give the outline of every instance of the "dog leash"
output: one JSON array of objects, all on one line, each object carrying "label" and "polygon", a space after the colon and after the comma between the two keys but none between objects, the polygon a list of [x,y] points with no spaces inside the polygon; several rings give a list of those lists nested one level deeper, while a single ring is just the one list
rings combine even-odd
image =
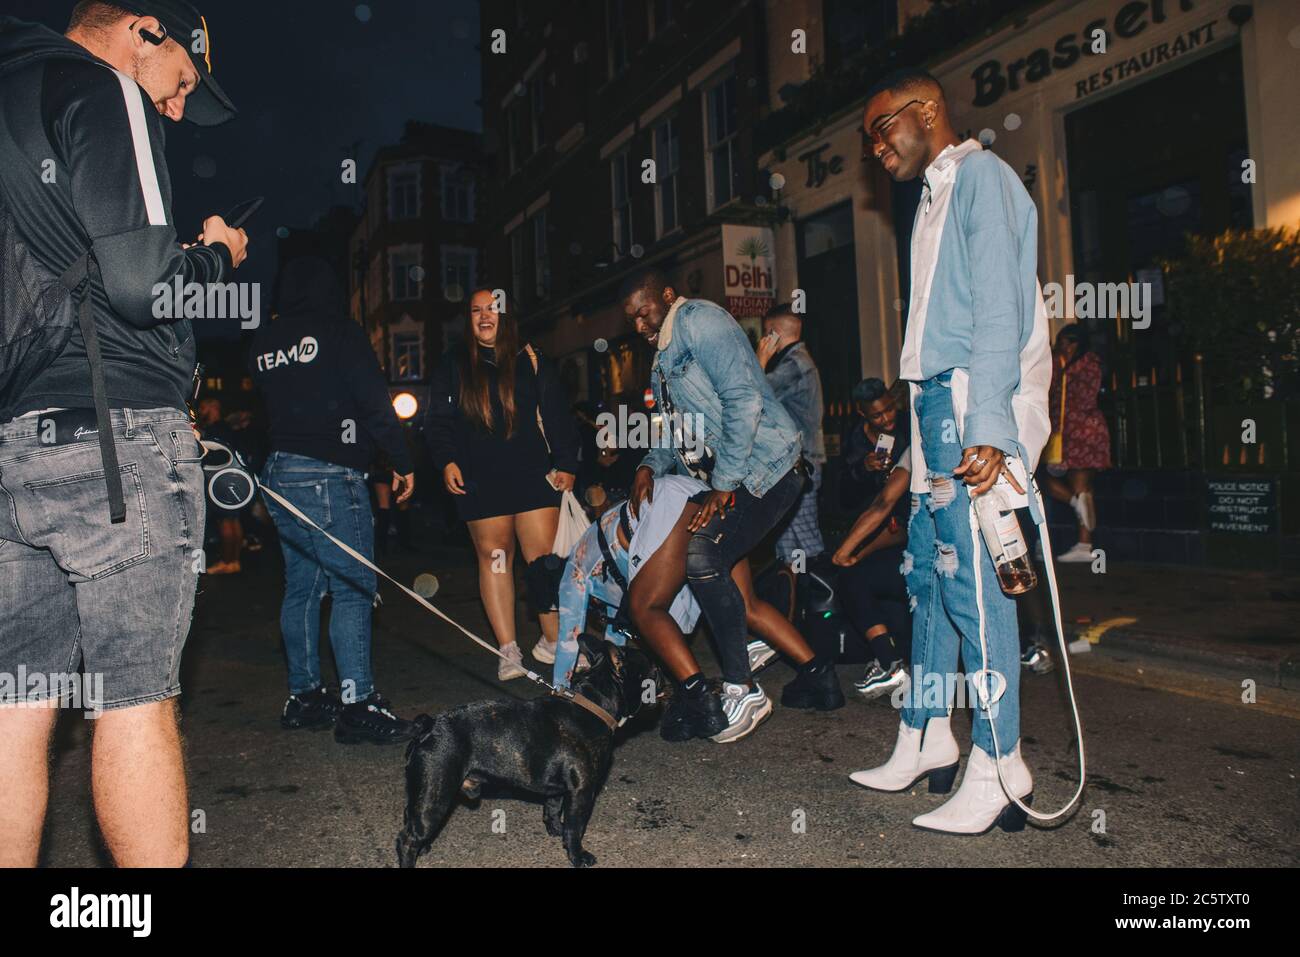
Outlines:
[{"label": "dog leash", "polygon": [[[352,558],[388,580],[426,609],[457,629],[467,637],[499,658],[518,665],[514,660],[504,654],[496,647],[477,636],[440,610],[422,596],[394,578],[357,551],[322,528],[293,504],[281,495],[258,481],[258,486],[264,494],[269,496],[293,515],[317,530]],[[534,671],[524,668],[525,677],[547,689],[551,695],[573,702],[601,720],[612,733],[622,724],[604,709],[579,693],[567,688],[560,688],[547,681]]]}]

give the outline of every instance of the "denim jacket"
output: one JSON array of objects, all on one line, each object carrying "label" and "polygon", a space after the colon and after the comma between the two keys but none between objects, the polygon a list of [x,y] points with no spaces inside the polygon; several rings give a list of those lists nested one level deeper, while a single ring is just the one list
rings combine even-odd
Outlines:
[{"label": "denim jacket", "polygon": [[822,387],[819,373],[805,342],[800,340],[784,348],[772,358],[766,375],[767,381],[801,431],[803,443],[803,454],[806,459],[819,465],[827,462],[822,425],[824,408]]},{"label": "denim jacket", "polygon": [[[675,304],[660,333],[658,349],[652,367],[651,381],[657,409],[665,409],[659,373],[663,374],[675,411],[701,418],[705,442],[716,458],[709,482],[714,490],[731,491],[741,485],[759,498],[796,465],[800,455],[801,439],[799,430],[770,387],[747,336],[733,317],[725,310],[710,301],[693,299]],[[681,469],[674,448],[655,447],[650,450],[641,464],[650,467],[656,477]]]}]

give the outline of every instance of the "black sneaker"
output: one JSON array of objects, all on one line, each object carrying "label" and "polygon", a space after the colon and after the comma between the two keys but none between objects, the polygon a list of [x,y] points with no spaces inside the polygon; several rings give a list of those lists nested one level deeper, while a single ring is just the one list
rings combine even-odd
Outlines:
[{"label": "black sneaker", "polygon": [[662,739],[671,742],[680,742],[696,738],[710,738],[727,728],[728,724],[717,689],[708,684],[694,693],[678,687],[671,696],[661,719],[660,732]]},{"label": "black sneaker", "polygon": [[412,736],[413,724],[394,715],[389,708],[388,702],[375,692],[368,697],[355,703],[344,705],[334,728],[334,737],[337,742],[347,744],[369,742],[378,744],[403,743]]},{"label": "black sneaker", "polygon": [[845,701],[833,663],[826,662],[816,667],[806,667],[800,670],[794,679],[783,688],[781,702],[784,707],[803,709],[812,708],[821,711],[835,710],[843,706]]},{"label": "black sneaker", "polygon": [[282,728],[289,730],[305,729],[314,730],[322,730],[334,725],[342,706],[337,696],[324,687],[317,689],[299,694],[291,694],[285,703],[280,721]]}]

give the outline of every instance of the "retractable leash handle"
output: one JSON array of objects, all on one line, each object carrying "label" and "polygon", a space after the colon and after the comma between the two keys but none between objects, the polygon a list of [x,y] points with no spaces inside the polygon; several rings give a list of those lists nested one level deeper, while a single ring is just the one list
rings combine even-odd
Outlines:
[{"label": "retractable leash handle", "polygon": [[[1008,787],[1003,777],[1001,762],[1001,751],[996,729],[996,724],[991,715],[991,707],[1007,688],[1005,676],[988,670],[988,654],[982,607],[978,616],[982,665],[980,673],[981,680],[975,682],[978,696],[988,718],[995,754],[995,766],[1000,786],[1007,797],[1030,817],[1040,821],[1054,821],[1069,812],[1081,797],[1086,781],[1086,763],[1080,719],[1070,671],[1068,649],[1066,645],[1058,590],[1043,498],[1033,475],[1027,475],[1029,491],[1037,505],[1040,519],[1035,522],[1042,545],[1046,574],[1049,585],[1062,664],[1075,727],[1079,774],[1079,782],[1075,793],[1061,809],[1049,814],[1037,812],[1022,802]],[[998,692],[990,701],[985,676],[996,673],[1002,682]],[[970,516],[972,532],[976,549],[982,547],[976,523],[974,499],[970,498]],[[983,563],[977,558],[974,563],[977,598],[982,593],[981,569]]]}]

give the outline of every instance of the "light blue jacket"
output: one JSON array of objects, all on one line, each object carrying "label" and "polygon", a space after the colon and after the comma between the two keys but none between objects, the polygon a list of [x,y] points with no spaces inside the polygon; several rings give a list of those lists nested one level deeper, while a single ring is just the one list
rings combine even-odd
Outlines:
[{"label": "light blue jacket", "polygon": [[[676,412],[701,416],[705,442],[716,456],[710,483],[715,490],[730,491],[742,485],[759,498],[794,467],[800,456],[801,439],[798,428],[772,391],[746,334],[729,312],[707,300],[690,299],[680,304],[664,326],[670,334],[656,353],[650,377],[658,411],[665,410],[659,374],[663,374]],[[642,462],[658,476],[681,470],[675,449],[652,447]]]},{"label": "light blue jacket", "polygon": [[[912,284],[907,328],[900,363],[900,377],[912,383],[913,402],[920,383],[951,370],[957,433],[963,449],[987,444],[1019,459],[1031,474],[1050,430],[1046,395],[1052,374],[1046,310],[1037,278],[1037,210],[1015,171],[973,139],[945,149],[925,171],[924,187],[912,234]],[[924,491],[926,471],[913,414],[913,491]]]},{"label": "light blue jacket", "polygon": [[799,340],[774,357],[766,374],[767,381],[801,431],[804,458],[820,465],[826,463],[826,456],[822,423],[824,412],[823,392],[819,374],[805,341]]}]

